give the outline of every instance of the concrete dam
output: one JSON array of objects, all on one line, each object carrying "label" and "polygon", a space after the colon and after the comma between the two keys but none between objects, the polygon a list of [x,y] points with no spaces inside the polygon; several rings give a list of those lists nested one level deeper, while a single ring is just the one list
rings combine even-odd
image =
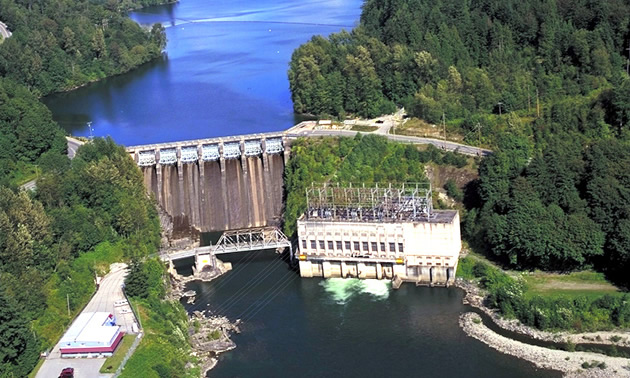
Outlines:
[{"label": "concrete dam", "polygon": [[143,172],[145,186],[155,197],[161,208],[172,218],[174,236],[188,232],[193,228],[202,232],[209,232],[267,226],[276,226],[280,224],[283,206],[283,175],[285,163],[289,156],[288,139],[281,133],[268,133],[138,146],[128,147],[127,150]]}]

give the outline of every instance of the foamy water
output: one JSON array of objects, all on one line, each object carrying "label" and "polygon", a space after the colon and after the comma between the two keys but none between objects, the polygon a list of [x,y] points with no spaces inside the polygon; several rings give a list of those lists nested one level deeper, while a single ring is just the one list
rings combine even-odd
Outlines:
[{"label": "foamy water", "polygon": [[332,278],[322,281],[320,284],[336,303],[345,304],[355,295],[366,294],[370,295],[374,300],[384,300],[388,298],[391,286],[390,282],[385,280],[365,279],[363,280],[354,278],[350,279],[336,278]]}]

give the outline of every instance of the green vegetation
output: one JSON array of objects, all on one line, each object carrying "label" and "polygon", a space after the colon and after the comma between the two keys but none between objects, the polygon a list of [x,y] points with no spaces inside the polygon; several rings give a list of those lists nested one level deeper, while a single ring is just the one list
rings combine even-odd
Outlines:
[{"label": "green vegetation", "polygon": [[361,132],[373,132],[377,130],[379,128],[376,126],[358,125],[354,125],[351,129],[351,130]]},{"label": "green vegetation", "polygon": [[136,335],[126,334],[123,338],[121,342],[112,356],[106,359],[101,368],[100,373],[110,374],[114,373],[118,369],[127,353],[131,347],[136,338]]},{"label": "green vegetation", "polygon": [[443,152],[432,146],[424,150],[420,150],[413,145],[390,142],[385,137],[372,134],[365,135],[357,134],[356,138],[343,138],[299,139],[292,144],[292,155],[285,170],[285,189],[287,194],[284,221],[284,232],[288,235],[294,235],[297,219],[306,209],[305,190],[312,182],[319,183],[328,182],[344,184],[352,183],[361,184],[399,182],[427,182],[424,172],[424,164],[432,161],[438,164],[448,164],[462,167],[467,164],[466,158],[460,154],[451,152]]},{"label": "green vegetation", "polygon": [[127,295],[131,297],[133,305],[139,315],[145,334],[136,351],[129,360],[122,372],[122,377],[192,377],[200,375],[197,369],[185,369],[188,362],[197,362],[190,356],[191,348],[188,338],[189,321],[186,311],[178,301],[165,300],[167,274],[165,265],[157,258],[148,259],[144,261],[137,256],[132,261],[129,273],[125,280],[125,290]]},{"label": "green vegetation", "polygon": [[620,291],[606,280],[604,274],[591,271],[582,271],[568,274],[559,274],[539,272],[521,275],[527,287],[526,295],[538,295],[546,297],[564,297],[587,296],[596,298],[605,294],[614,294]]},{"label": "green vegetation", "polygon": [[34,336],[30,331],[27,318],[21,313],[17,303],[3,290],[0,290],[0,335],[4,336],[0,341],[0,376],[9,377],[13,376],[22,377],[26,376],[36,363],[38,358],[38,343]]},{"label": "green vegetation", "polygon": [[[50,159],[65,153],[66,143],[63,133],[53,121],[49,110],[31,93],[25,88],[9,80],[0,77],[0,185],[19,185],[29,180],[33,175],[37,173],[33,166],[43,159]],[[46,156],[42,156],[46,151]]]},{"label": "green vegetation", "polygon": [[1,0],[0,5],[0,18],[13,30],[13,36],[0,45],[0,76],[8,78],[26,87],[40,95],[71,89],[102,78],[126,72],[161,55],[166,43],[164,28],[157,23],[151,30],[145,30],[126,16],[124,7],[145,5],[156,1],[126,1],[123,5],[113,1],[105,2],[97,2],[86,0],[58,0],[32,3],[13,0]]},{"label": "green vegetation", "polygon": [[[561,295],[554,291],[544,294],[529,281],[520,277],[513,277],[479,258],[467,257],[460,260],[457,275],[466,279],[478,280],[481,286],[488,291],[487,304],[491,307],[498,309],[502,315],[508,318],[517,318],[524,324],[545,330],[565,330],[588,331],[608,330],[617,327],[630,327],[630,294],[609,291],[608,286],[594,295],[584,294],[584,287],[575,289],[571,293],[569,287]],[[592,285],[592,290],[599,290],[602,283],[600,276],[592,273],[583,273],[558,279],[554,277],[546,279],[567,283],[584,282],[584,277]]]},{"label": "green vegetation", "polygon": [[216,340],[220,339],[222,335],[220,330],[216,329],[214,330],[208,334],[208,339],[211,340]]},{"label": "green vegetation", "polygon": [[191,355],[191,349],[188,339],[188,319],[186,311],[178,301],[167,301],[149,297],[148,299],[135,299],[145,334],[140,344],[125,366],[120,377],[125,378],[145,377],[150,378],[173,377],[198,377],[200,373],[198,368],[185,369],[187,362],[195,360]]},{"label": "green vegetation", "polygon": [[457,185],[455,181],[451,178],[447,180],[447,181],[444,185],[444,189],[445,189],[448,196],[452,198],[456,201],[459,202],[463,201],[464,195],[462,191]]},{"label": "green vegetation", "polygon": [[89,300],[95,289],[94,276],[106,274],[111,263],[153,253],[159,244],[159,224],[156,211],[150,199],[146,196],[140,172],[123,148],[114,144],[111,140],[95,139],[93,143],[81,147],[72,163],[66,157],[51,149],[43,153],[40,166],[42,170],[35,196],[0,186],[0,296],[6,296],[10,302],[1,307],[13,312],[14,325],[9,329],[0,329],[0,340],[15,340],[15,344],[7,345],[0,366],[0,372],[14,372],[15,376],[26,376],[36,363],[38,351],[51,347],[58,340],[66,326]]},{"label": "green vegetation", "polygon": [[590,363],[585,361],[581,364],[582,368],[587,369],[594,368],[596,367],[602,369],[602,370],[607,368],[605,367],[607,367],[605,362],[597,361],[593,361]]},{"label": "green vegetation", "polygon": [[[439,123],[444,113],[447,119],[460,119],[462,131],[473,131],[477,123],[483,124],[483,137],[491,139],[512,128],[531,127],[518,116],[528,118],[537,114],[536,105],[537,100],[545,105],[568,96],[579,96],[618,85],[625,62],[623,55],[629,20],[623,16],[630,6],[621,0],[609,1],[604,4],[585,0],[573,2],[531,0],[523,1],[507,1],[491,0],[470,2],[455,0],[438,2],[423,0],[368,0],[364,3],[359,26],[350,33],[344,31],[325,38],[317,36],[296,50],[291,59],[289,77],[295,111],[301,113],[343,115],[351,113],[369,117],[389,113],[386,109],[403,104],[411,114],[433,123]],[[518,112],[515,118],[506,115]]]},{"label": "green vegetation", "polygon": [[36,365],[32,371],[28,374],[28,378],[35,378],[39,370],[43,364],[45,360],[44,358],[39,358],[39,359]]},{"label": "green vegetation", "polygon": [[289,76],[295,111],[318,114],[375,116],[394,105],[404,105],[409,114],[437,124],[444,115],[449,121],[449,132],[464,136],[466,142],[492,145],[495,153],[480,164],[478,181],[466,188],[465,204],[469,210],[463,218],[463,234],[475,250],[482,251],[506,267],[564,272],[592,268],[604,273],[617,284],[630,286],[626,272],[630,262],[630,131],[630,79],[625,71],[625,50],[630,19],[622,15],[630,9],[628,2],[617,0],[601,3],[585,0],[573,2],[529,0],[523,1],[487,1],[367,0],[363,7],[360,25],[350,33],[340,32],[327,38],[316,37],[296,50],[292,57]]}]

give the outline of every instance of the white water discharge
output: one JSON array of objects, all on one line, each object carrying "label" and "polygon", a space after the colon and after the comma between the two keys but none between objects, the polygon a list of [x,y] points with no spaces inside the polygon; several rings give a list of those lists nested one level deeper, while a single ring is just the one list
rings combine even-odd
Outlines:
[{"label": "white water discharge", "polygon": [[323,280],[320,284],[336,303],[341,304],[345,304],[350,300],[352,296],[359,294],[367,294],[376,300],[383,300],[388,298],[391,287],[391,283],[385,280],[365,279],[365,280],[353,278],[352,279],[334,278]]}]

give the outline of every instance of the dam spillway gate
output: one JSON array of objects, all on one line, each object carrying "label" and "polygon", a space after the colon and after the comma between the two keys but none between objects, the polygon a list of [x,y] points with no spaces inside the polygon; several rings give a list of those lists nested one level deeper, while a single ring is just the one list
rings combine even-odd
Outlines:
[{"label": "dam spillway gate", "polygon": [[193,229],[203,232],[220,231],[280,225],[283,202],[283,172],[289,153],[287,137],[282,133],[266,133],[127,147],[127,151],[142,170],[145,187],[154,195],[160,206],[173,220],[173,234],[176,239],[179,233]]}]

